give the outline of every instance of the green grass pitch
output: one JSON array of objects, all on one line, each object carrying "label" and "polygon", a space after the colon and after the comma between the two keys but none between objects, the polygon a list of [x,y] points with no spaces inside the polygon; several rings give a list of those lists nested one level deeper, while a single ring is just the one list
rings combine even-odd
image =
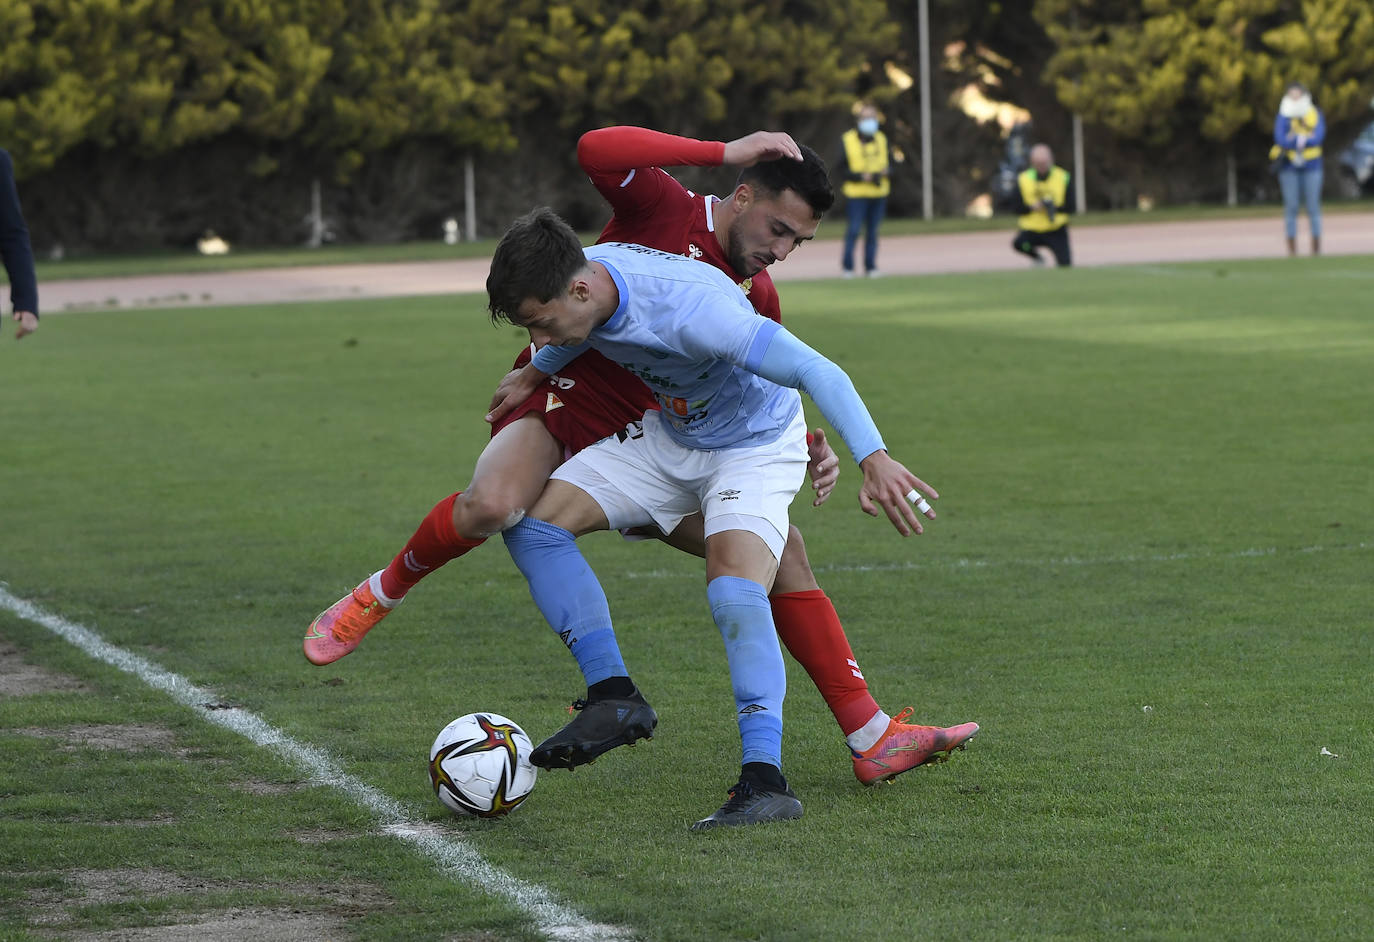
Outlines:
[{"label": "green grass pitch", "polygon": [[[657,738],[571,774],[545,773],[527,804],[503,822],[457,820],[429,794],[424,762],[432,736],[453,716],[482,708],[510,715],[538,740],[560,726],[580,683],[573,661],[541,620],[499,541],[434,574],[350,657],[324,670],[303,661],[299,640],[313,615],[390,557],[435,500],[465,484],[484,441],[486,398],[523,342],[518,332],[489,326],[479,297],[52,316],[34,338],[0,343],[0,579],[10,591],[196,682],[331,755],[424,820],[590,918],[653,940],[1366,938],[1374,918],[1374,642],[1374,424],[1374,263],[1363,257],[783,284],[788,326],[850,371],[896,456],[940,491],[939,519],[910,541],[857,510],[852,462],[826,507],[794,506],[819,578],[838,608],[875,695],[890,713],[912,704],[920,722],[982,724],[967,753],[872,791],[857,786],[838,730],[802,671],[789,661],[785,769],[807,812],[799,822],[726,833],[691,834],[686,825],[719,805],[738,765],[738,745],[722,648],[706,609],[701,563],[658,546],[593,535],[583,547],[606,587],[628,664],[661,715]],[[533,939],[537,929],[520,911],[438,871],[344,797],[10,612],[0,610],[0,652],[56,681],[0,701],[0,938],[184,923],[226,910],[317,914],[356,939]],[[99,749],[78,731],[145,730],[145,748]],[[143,873],[142,892],[83,894],[98,874]]]}]

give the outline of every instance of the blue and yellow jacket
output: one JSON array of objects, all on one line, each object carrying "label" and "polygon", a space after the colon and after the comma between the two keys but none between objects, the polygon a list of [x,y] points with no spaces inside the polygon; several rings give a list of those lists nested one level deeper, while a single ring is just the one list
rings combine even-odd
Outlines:
[{"label": "blue and yellow jacket", "polygon": [[[1270,152],[1270,160],[1282,159],[1287,165],[1303,168],[1320,168],[1322,160],[1322,145],[1326,129],[1324,115],[1314,106],[1300,118],[1287,118],[1280,114],[1276,119],[1274,129],[1274,144]],[[1299,152],[1296,138],[1301,132],[1307,135],[1306,146]]]}]

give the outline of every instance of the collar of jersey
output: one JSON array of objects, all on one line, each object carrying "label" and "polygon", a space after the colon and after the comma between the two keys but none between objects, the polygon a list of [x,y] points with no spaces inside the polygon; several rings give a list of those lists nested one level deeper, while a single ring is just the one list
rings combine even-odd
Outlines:
[{"label": "collar of jersey", "polygon": [[629,293],[625,279],[616,267],[604,256],[595,260],[605,267],[615,283],[618,292],[619,302],[616,310],[611,316],[601,327],[609,329],[615,329],[627,309],[629,301]]}]

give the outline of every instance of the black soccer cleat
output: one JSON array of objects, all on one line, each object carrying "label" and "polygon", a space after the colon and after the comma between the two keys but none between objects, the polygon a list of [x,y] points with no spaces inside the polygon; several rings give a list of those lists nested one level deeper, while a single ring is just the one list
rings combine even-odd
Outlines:
[{"label": "black soccer cleat", "polygon": [[580,712],[573,720],[534,749],[530,760],[535,766],[545,769],[574,769],[621,745],[632,745],[637,739],[650,739],[657,724],[657,714],[636,689],[629,697],[574,701],[572,709]]},{"label": "black soccer cleat", "polygon": [[803,812],[802,804],[785,782],[780,789],[742,779],[729,790],[729,797],[722,807],[708,817],[691,824],[691,830],[704,830],[719,827],[739,826],[800,818]]}]

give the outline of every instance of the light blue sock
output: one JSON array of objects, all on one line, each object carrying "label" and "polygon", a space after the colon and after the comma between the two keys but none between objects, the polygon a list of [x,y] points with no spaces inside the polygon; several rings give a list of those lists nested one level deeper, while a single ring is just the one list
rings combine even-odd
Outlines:
[{"label": "light blue sock", "polygon": [[628,676],[613,630],[607,600],[595,575],[580,552],[570,531],[526,516],[518,524],[504,531],[503,537],[513,560],[527,580],[531,596],[545,618],[574,656],[589,686],[610,677]]},{"label": "light blue sock", "polygon": [[737,577],[723,576],[712,579],[708,585],[708,597],[713,617],[724,639],[732,684],[736,701],[742,746],[742,763],[764,762],[781,768],[782,708],[786,683],[785,668],[766,592],[758,583]]}]

